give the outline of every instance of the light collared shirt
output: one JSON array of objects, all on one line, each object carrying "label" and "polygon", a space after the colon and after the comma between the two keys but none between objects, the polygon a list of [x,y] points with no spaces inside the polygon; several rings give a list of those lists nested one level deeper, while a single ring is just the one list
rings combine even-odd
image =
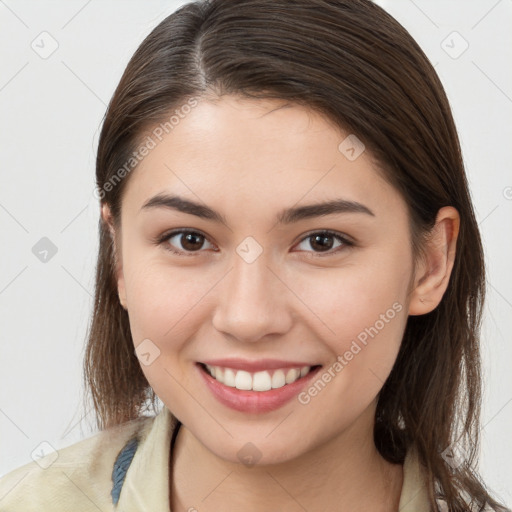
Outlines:
[{"label": "light collared shirt", "polygon": [[[169,485],[169,465],[173,435],[180,424],[165,406],[156,416],[146,416],[100,432],[86,439],[47,455],[12,471],[0,479],[0,512],[170,512]],[[430,512],[424,478],[415,451],[407,452],[403,468],[403,483],[399,505],[399,512]]]}]

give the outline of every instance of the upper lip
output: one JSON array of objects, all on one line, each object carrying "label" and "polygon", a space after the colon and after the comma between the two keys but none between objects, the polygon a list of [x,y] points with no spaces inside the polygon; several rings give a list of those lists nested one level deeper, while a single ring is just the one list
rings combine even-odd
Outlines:
[{"label": "upper lip", "polygon": [[301,368],[305,366],[317,366],[309,362],[293,361],[288,361],[273,359],[262,359],[253,361],[240,358],[226,358],[222,359],[215,359],[204,361],[201,363],[211,366],[216,366],[252,372],[283,368]]}]

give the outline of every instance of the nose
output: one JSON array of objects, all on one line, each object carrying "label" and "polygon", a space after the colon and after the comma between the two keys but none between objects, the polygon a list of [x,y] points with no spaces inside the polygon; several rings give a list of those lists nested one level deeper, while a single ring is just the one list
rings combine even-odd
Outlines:
[{"label": "nose", "polygon": [[249,342],[256,342],[272,335],[282,335],[290,329],[292,324],[291,305],[293,294],[286,286],[286,280],[280,275],[279,271],[269,267],[268,260],[263,253],[254,261],[249,263],[235,253],[232,267],[223,281],[219,290],[218,299],[213,317],[213,325],[220,332],[240,341]]}]

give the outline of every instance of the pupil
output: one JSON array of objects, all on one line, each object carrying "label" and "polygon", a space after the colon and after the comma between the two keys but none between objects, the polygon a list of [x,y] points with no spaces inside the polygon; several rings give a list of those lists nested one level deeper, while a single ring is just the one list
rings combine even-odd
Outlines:
[{"label": "pupil", "polygon": [[[188,250],[192,250],[196,249],[201,246],[201,243],[197,244],[197,239],[202,237],[201,235],[197,235],[192,233],[187,233],[189,234],[183,235],[185,239],[185,242],[181,241],[184,248]],[[196,243],[194,245],[194,238]]]},{"label": "pupil", "polygon": [[[314,243],[312,245],[314,248],[314,244],[319,243],[319,248],[323,250],[327,250],[331,249],[333,244],[332,241],[332,236],[330,235],[316,235],[312,238],[314,239]],[[331,242],[329,243],[325,241],[327,240],[331,240]]]}]

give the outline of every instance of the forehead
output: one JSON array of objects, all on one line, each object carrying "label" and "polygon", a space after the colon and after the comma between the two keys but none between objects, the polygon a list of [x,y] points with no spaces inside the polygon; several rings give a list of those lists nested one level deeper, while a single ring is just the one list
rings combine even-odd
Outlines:
[{"label": "forehead", "polygon": [[156,126],[148,132],[153,147],[133,171],[123,201],[128,207],[139,208],[150,197],[166,190],[206,202],[222,202],[227,209],[232,204],[235,212],[241,208],[259,213],[262,208],[280,210],[284,204],[288,205],[302,201],[324,200],[340,196],[354,201],[386,203],[394,192],[392,188],[382,177],[368,151],[364,151],[356,159],[348,159],[343,150],[352,135],[342,130],[321,114],[309,108],[279,100],[258,100],[227,95],[215,100],[199,100],[196,106],[175,117],[174,124]]}]

